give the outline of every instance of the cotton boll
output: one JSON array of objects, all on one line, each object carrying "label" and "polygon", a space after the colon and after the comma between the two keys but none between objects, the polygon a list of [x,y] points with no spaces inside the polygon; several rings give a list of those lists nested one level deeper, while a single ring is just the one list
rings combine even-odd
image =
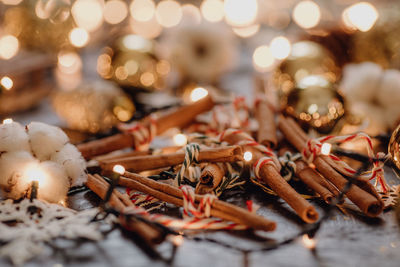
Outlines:
[{"label": "cotton boll", "polygon": [[29,181],[25,178],[25,172],[27,167],[34,164],[38,164],[38,162],[29,152],[23,151],[18,151],[14,152],[8,152],[1,155],[0,160],[0,186],[6,193],[7,197],[15,199],[21,198],[25,193],[29,185]]},{"label": "cotton boll", "polygon": [[5,124],[0,124],[0,152],[8,152],[21,150],[26,151],[30,151],[29,138],[23,126],[16,122]]},{"label": "cotton boll", "polygon": [[392,69],[389,69],[384,72],[379,89],[378,91],[377,89],[377,99],[380,105],[384,107],[397,106],[400,104],[400,71]]},{"label": "cotton boll", "polygon": [[32,122],[27,126],[27,130],[30,140],[31,148],[34,155],[41,161],[50,159],[50,156],[57,151],[61,150],[63,147],[69,140],[67,136],[60,128],[46,124],[38,122]]},{"label": "cotton boll", "polygon": [[385,120],[389,129],[394,129],[400,121],[400,105],[392,105],[385,108],[384,107],[385,115]]},{"label": "cotton boll", "polygon": [[345,96],[350,100],[359,101],[371,102],[375,98],[377,89],[381,81],[381,78],[383,71],[379,65],[369,62],[358,64],[350,64],[344,67],[343,74],[343,78],[341,82],[340,87]]},{"label": "cotton boll", "polygon": [[82,184],[85,180],[87,176],[85,172],[86,167],[86,163],[81,154],[75,146],[71,144],[66,144],[60,151],[55,153],[51,156],[51,160],[58,163],[64,167],[72,185],[78,185]]},{"label": "cotton boll", "polygon": [[350,108],[351,114],[362,117],[368,121],[368,126],[363,131],[370,135],[377,135],[383,133],[387,131],[387,123],[385,119],[385,111],[382,107],[375,105],[370,104],[363,102],[359,102],[355,103],[349,104]]},{"label": "cotton boll", "polygon": [[62,200],[64,200],[66,196],[70,186],[69,180],[67,175],[62,165],[50,161],[40,162],[39,167],[45,176],[39,183],[38,189],[38,193],[37,198],[45,200],[49,202],[57,203]]}]

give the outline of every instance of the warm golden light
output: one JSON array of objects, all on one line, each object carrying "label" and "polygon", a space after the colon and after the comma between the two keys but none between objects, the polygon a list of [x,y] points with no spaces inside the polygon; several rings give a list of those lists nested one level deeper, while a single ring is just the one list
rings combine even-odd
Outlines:
[{"label": "warm golden light", "polygon": [[0,38],[0,58],[5,59],[7,59],[6,60],[11,58],[17,54],[19,47],[19,42],[17,38],[15,36],[11,35],[6,35]]},{"label": "warm golden light", "polygon": [[304,234],[302,238],[303,244],[304,244],[306,248],[311,249],[315,249],[316,244],[315,240],[311,238],[306,234]]},{"label": "warm golden light", "polygon": [[47,174],[39,166],[35,164],[31,164],[27,166],[24,172],[24,176],[28,183],[32,183],[33,181],[37,181],[39,186],[39,187],[45,183],[47,178]]},{"label": "warm golden light", "polygon": [[152,42],[140,36],[132,34],[128,35],[127,35],[123,38],[122,42],[125,48],[132,50],[135,50],[143,52],[149,52],[151,51],[153,46]]},{"label": "warm golden light", "polygon": [[182,18],[182,11],[181,7],[179,3],[173,0],[166,0],[159,2],[156,8],[156,18],[159,24],[163,26],[164,27],[172,27],[178,25]]},{"label": "warm golden light", "polygon": [[265,45],[256,48],[253,54],[253,63],[255,68],[259,71],[263,72],[268,70],[272,66],[274,62],[274,58],[269,47]]},{"label": "warm golden light", "polygon": [[177,146],[183,146],[187,144],[187,139],[186,135],[180,133],[175,135],[174,134],[173,141]]},{"label": "warm golden light", "polygon": [[243,155],[244,160],[248,162],[252,160],[253,156],[253,155],[250,151],[246,151]]},{"label": "warm golden light", "polygon": [[257,16],[258,11],[258,7],[257,0],[225,0],[224,5],[225,18],[228,24],[238,27],[243,26],[247,26],[253,23]]},{"label": "warm golden light", "polygon": [[160,60],[156,65],[156,71],[161,75],[167,75],[170,71],[171,67],[168,61],[164,60]]},{"label": "warm golden light", "polygon": [[140,81],[143,85],[148,87],[154,84],[155,80],[155,77],[153,73],[149,72],[145,72],[141,75],[140,80]]},{"label": "warm golden light", "polygon": [[117,173],[121,175],[123,175],[125,172],[125,168],[121,165],[115,165],[113,168],[113,172]]},{"label": "warm golden light", "polygon": [[198,87],[194,89],[193,90],[190,94],[190,100],[193,102],[195,102],[207,96],[208,94],[208,90],[204,88],[200,87]]},{"label": "warm golden light", "polygon": [[194,5],[190,4],[186,4],[182,5],[182,15],[183,13],[182,21],[190,23],[199,24],[201,23],[202,17],[199,8]]},{"label": "warm golden light", "polygon": [[172,243],[176,246],[180,246],[183,242],[184,240],[182,235],[175,235],[172,239]]},{"label": "warm golden light", "polygon": [[5,124],[9,124],[13,123],[13,120],[10,118],[6,118],[8,119],[4,119],[2,123]]},{"label": "warm golden light", "polygon": [[366,2],[361,2],[353,5],[343,11],[342,17],[344,22],[346,26],[350,28],[354,28],[364,32],[369,31],[373,27],[379,16],[378,12],[375,7],[371,4]]},{"label": "warm golden light", "polygon": [[0,81],[0,83],[3,87],[4,88],[7,90],[10,90],[13,86],[13,82],[11,78],[7,76],[4,76]]},{"label": "warm golden light", "polygon": [[103,20],[103,8],[101,4],[98,0],[78,0],[72,5],[71,12],[73,17],[76,23],[79,27],[84,29],[90,32],[95,30],[99,28],[102,24]]},{"label": "warm golden light", "polygon": [[132,17],[133,18],[138,21],[143,22],[151,20],[154,15],[155,11],[155,5],[153,1],[151,0],[134,0],[130,5],[129,10],[130,8],[130,13]]},{"label": "warm golden light", "polygon": [[63,51],[58,54],[58,66],[59,70],[63,73],[70,74],[78,72],[81,68],[82,66],[82,62],[80,57],[77,53],[73,52],[65,52]]},{"label": "warm golden light", "polygon": [[216,22],[221,21],[224,17],[224,5],[223,1],[219,0],[204,0],[200,6],[201,12],[204,18],[205,19],[210,22]]},{"label": "warm golden light", "polygon": [[247,27],[234,28],[232,29],[235,34],[243,38],[247,38],[252,36],[256,34],[259,30],[260,28],[260,24],[254,24],[256,25],[246,26]]},{"label": "warm golden light", "polygon": [[117,24],[121,22],[127,17],[128,13],[128,9],[127,5],[124,1],[118,0],[110,0],[105,3],[104,10],[104,20],[108,23],[113,24]]},{"label": "warm golden light", "polygon": [[323,143],[321,147],[321,154],[325,155],[329,155],[331,151],[332,145],[329,143]]},{"label": "warm golden light", "polygon": [[72,45],[76,47],[82,47],[86,45],[88,43],[89,39],[89,35],[87,31],[85,29],[81,28],[75,28],[70,32],[69,37],[69,39]]},{"label": "warm golden light", "polygon": [[281,60],[287,58],[289,55],[291,51],[291,45],[288,39],[282,36],[278,36],[280,37],[276,37],[271,41],[270,45],[270,49],[272,54],[274,58]]},{"label": "warm golden light", "polygon": [[314,27],[318,24],[321,18],[321,14],[319,6],[314,2],[312,1],[300,1],[295,7],[292,14],[293,18],[294,21],[301,27],[307,29]]},{"label": "warm golden light", "polygon": [[135,19],[131,19],[130,22],[130,27],[133,33],[134,33],[148,39],[153,39],[159,36],[163,30],[162,26],[158,23],[154,15],[151,20],[144,22],[136,21]]},{"label": "warm golden light", "polygon": [[21,3],[23,1],[21,0],[2,0],[2,2],[6,5],[17,5]]}]

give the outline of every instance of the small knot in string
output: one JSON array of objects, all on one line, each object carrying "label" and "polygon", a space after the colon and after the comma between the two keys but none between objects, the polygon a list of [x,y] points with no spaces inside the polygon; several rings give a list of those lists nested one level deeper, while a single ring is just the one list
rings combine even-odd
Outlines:
[{"label": "small knot in string", "polygon": [[198,144],[192,143],[193,144],[189,144],[184,148],[185,152],[185,157],[180,170],[178,172],[175,179],[177,185],[180,186],[183,180],[185,172],[186,172],[193,162],[194,163],[198,163],[198,156],[200,151],[200,147]]},{"label": "small knot in string", "polygon": [[211,206],[213,202],[217,197],[215,195],[209,194],[204,195],[199,204],[197,208],[195,206],[195,193],[193,188],[187,185],[186,185],[179,187],[182,191],[183,195],[183,208],[184,208],[183,212],[184,216],[190,216],[190,214],[197,218],[207,218],[211,216]]},{"label": "small knot in string", "polygon": [[149,119],[149,123],[150,124],[146,125],[140,122],[135,122],[128,124],[126,124],[122,123],[118,125],[118,129],[123,132],[128,133],[130,133],[134,138],[134,145],[135,149],[140,150],[147,149],[148,146],[154,138],[156,136],[157,128],[156,120],[154,116],[150,115],[148,119]]},{"label": "small knot in string", "polygon": [[291,178],[294,177],[294,176],[296,172],[296,165],[295,161],[299,160],[302,156],[300,153],[292,154],[292,153],[288,151],[286,152],[285,152],[283,156],[279,157],[279,161],[282,167],[281,172],[282,177],[287,181],[290,181]]},{"label": "small knot in string", "polygon": [[[362,175],[360,177],[371,180],[376,178],[375,185],[376,187],[379,183],[385,193],[389,187],[384,177],[384,169],[383,171],[384,162],[381,160],[386,157],[384,153],[380,152],[374,157],[373,145],[371,138],[366,134],[361,132],[354,134],[350,135],[338,136],[329,136],[323,137],[316,139],[312,139],[308,140],[305,148],[302,153],[303,159],[308,163],[312,163],[316,157],[322,154],[321,149],[324,143],[328,143],[338,145],[352,141],[358,140],[360,139],[366,141],[366,145],[368,156],[373,164],[372,170],[366,172]],[[330,153],[324,157],[328,164],[340,173],[346,176],[352,176],[357,172],[338,157]]]}]

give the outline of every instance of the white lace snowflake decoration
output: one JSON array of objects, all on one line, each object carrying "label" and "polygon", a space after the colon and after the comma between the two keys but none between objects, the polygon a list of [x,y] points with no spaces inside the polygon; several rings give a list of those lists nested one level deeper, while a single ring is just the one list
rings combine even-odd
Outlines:
[{"label": "white lace snowflake decoration", "polygon": [[29,199],[25,199],[18,203],[14,203],[11,199],[0,202],[0,242],[4,244],[0,248],[0,257],[7,257],[16,265],[20,265],[32,258],[42,253],[45,247],[45,243],[57,238],[75,239],[79,238],[83,238],[96,241],[101,240],[103,236],[100,230],[100,226],[105,222],[90,222],[99,210],[96,208],[78,212],[56,204],[52,204],[35,199],[32,203]]}]

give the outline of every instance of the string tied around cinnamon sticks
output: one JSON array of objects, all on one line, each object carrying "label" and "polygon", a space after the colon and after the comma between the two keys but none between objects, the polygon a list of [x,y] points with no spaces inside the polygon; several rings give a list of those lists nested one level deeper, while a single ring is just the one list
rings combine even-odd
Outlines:
[{"label": "string tied around cinnamon sticks", "polygon": [[180,186],[183,180],[184,176],[185,173],[192,164],[193,163],[198,163],[198,158],[200,150],[200,146],[196,143],[192,143],[185,146],[185,157],[180,170],[178,172],[175,179],[175,183],[179,186]]},{"label": "string tied around cinnamon sticks", "polygon": [[149,116],[148,121],[149,119],[149,123],[150,124],[146,125],[140,122],[134,122],[129,124],[125,123],[122,123],[118,125],[118,129],[122,132],[129,133],[134,137],[134,145],[135,149],[140,150],[146,149],[156,135],[157,133],[157,121],[154,115],[153,114]]},{"label": "string tied around cinnamon sticks", "polygon": [[290,151],[286,151],[282,156],[278,158],[279,161],[282,167],[281,174],[282,176],[286,181],[290,181],[295,175],[296,171],[296,165],[295,161],[299,160],[303,156],[299,153],[292,154]]},{"label": "string tied around cinnamon sticks", "polygon": [[194,189],[190,186],[186,185],[184,185],[180,187],[183,195],[183,208],[184,208],[183,212],[184,216],[190,216],[190,213],[191,214],[197,218],[207,218],[211,216],[211,205],[216,198],[217,200],[216,196],[212,194],[208,194],[204,195],[199,204],[197,208],[195,206],[195,193]]},{"label": "string tied around cinnamon sticks", "polygon": [[328,151],[322,151],[324,144],[331,144],[337,145],[357,140],[364,140],[368,144],[366,145],[368,156],[371,162],[373,162],[371,170],[364,173],[360,177],[370,180],[376,179],[375,186],[379,184],[386,193],[389,187],[384,177],[384,163],[383,159],[387,156],[382,152],[378,152],[375,157],[371,138],[366,133],[360,132],[351,135],[335,136],[331,135],[315,139],[309,139],[307,142],[305,147],[302,152],[303,159],[308,163],[312,163],[316,157],[323,155],[329,165],[345,176],[352,176],[356,171],[345,162],[338,157]]}]

